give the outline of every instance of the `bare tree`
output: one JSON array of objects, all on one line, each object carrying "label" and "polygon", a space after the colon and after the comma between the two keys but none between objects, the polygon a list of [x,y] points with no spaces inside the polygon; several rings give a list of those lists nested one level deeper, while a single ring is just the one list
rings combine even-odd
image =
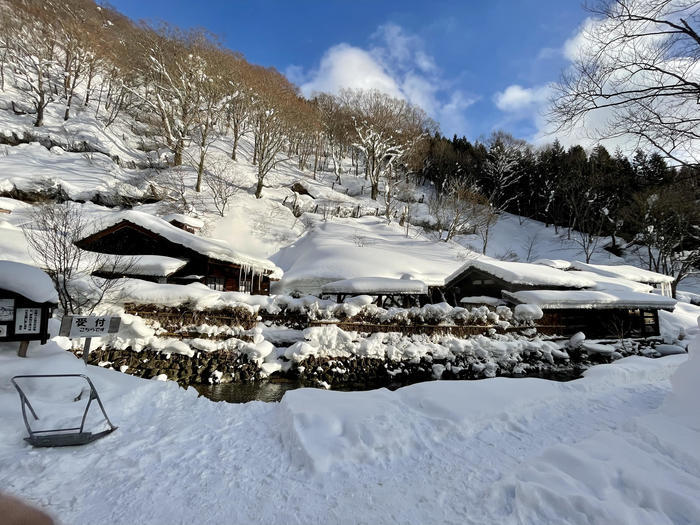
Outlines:
[{"label": "bare tree", "polygon": [[224,217],[230,201],[240,190],[240,182],[236,176],[232,166],[227,163],[218,163],[208,169],[205,174],[204,181],[211,193],[213,204],[219,214]]},{"label": "bare tree", "polygon": [[[38,127],[43,125],[45,108],[54,100],[54,87],[55,80],[58,76],[56,72],[58,64],[58,47],[56,39],[55,28],[51,27],[45,17],[50,15],[38,6],[27,7],[16,12],[17,23],[13,26],[15,30],[10,40],[9,54],[15,73],[14,77],[17,86],[25,95],[32,108],[31,112],[35,115],[34,126]],[[23,111],[16,109],[13,101],[13,107],[17,113]]]},{"label": "bare tree", "polygon": [[24,234],[36,263],[50,275],[58,292],[60,308],[66,313],[81,314],[91,314],[105,297],[119,285],[117,280],[93,277],[93,272],[100,271],[112,274],[119,272],[128,273],[130,268],[134,263],[132,258],[87,252],[73,244],[87,234],[88,221],[81,211],[79,205],[68,203],[62,205],[50,203],[37,206],[33,209],[30,222],[23,226]]},{"label": "bare tree", "polygon": [[201,196],[193,192],[191,183],[192,173],[188,167],[179,166],[166,171],[161,171],[157,172],[152,182],[155,194],[158,196],[164,211],[177,213],[188,214],[195,213],[197,208],[201,203]]},{"label": "bare tree", "polygon": [[360,90],[344,90],[340,96],[352,117],[355,139],[354,146],[365,158],[366,177],[369,179],[371,187],[371,197],[374,201],[378,198],[380,181],[385,174],[396,168],[401,158],[406,158],[429,126],[430,121],[422,110],[403,100],[394,98],[375,90],[366,91]]},{"label": "bare tree", "polygon": [[347,109],[337,97],[327,94],[318,94],[314,100],[318,110],[323,132],[324,146],[328,150],[333,161],[334,172],[336,176],[336,182],[340,181],[342,169],[342,162],[343,152],[349,143],[350,127],[350,116]]},{"label": "bare tree", "polygon": [[255,194],[256,198],[261,198],[264,185],[264,180],[268,173],[280,163],[288,159],[283,150],[288,143],[291,119],[291,112],[297,98],[295,88],[281,75],[277,71],[259,68],[253,78],[255,97],[253,103],[252,115],[254,142],[253,162],[257,167],[257,181]]},{"label": "bare tree", "polygon": [[636,136],[640,146],[653,147],[679,164],[698,165],[697,141],[700,136],[700,112],[697,102],[700,97],[700,84],[697,73],[700,56],[700,4],[694,0],[600,0],[589,9],[596,18],[586,25],[576,59],[556,87],[549,119],[557,131],[566,131],[582,123],[587,116],[602,113],[597,120],[604,122],[596,127],[591,119],[586,120],[588,131],[594,140],[629,135]]},{"label": "bare tree", "polygon": [[648,269],[675,277],[672,287],[674,298],[679,283],[688,276],[700,273],[700,190],[690,182],[682,181],[669,187],[636,194],[627,212],[627,219],[636,231],[640,232],[635,239],[638,254]]},{"label": "bare tree", "polygon": [[139,68],[147,83],[146,89],[130,88],[133,93],[142,98],[143,102],[157,115],[161,136],[174,155],[173,163],[176,167],[182,164],[183,152],[191,137],[191,133],[200,120],[204,97],[203,88],[209,85],[210,73],[205,54],[213,45],[206,34],[199,32],[182,33],[166,27],[157,32],[153,31],[146,31],[143,43],[143,61]]},{"label": "bare tree", "polygon": [[450,240],[455,236],[460,234],[475,233],[481,235],[483,229],[490,226],[489,218],[492,214],[488,200],[478,193],[476,186],[465,178],[457,178],[447,181],[442,191],[429,200],[428,204],[430,213],[437,219],[436,227],[440,239],[446,242]]}]

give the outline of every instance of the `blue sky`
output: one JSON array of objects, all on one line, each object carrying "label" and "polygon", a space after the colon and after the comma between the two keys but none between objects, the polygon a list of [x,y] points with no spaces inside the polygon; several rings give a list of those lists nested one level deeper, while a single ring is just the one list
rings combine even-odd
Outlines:
[{"label": "blue sky", "polygon": [[574,37],[587,15],[579,0],[403,1],[360,0],[350,1],[215,0],[198,2],[175,0],[112,0],[112,6],[134,19],[163,20],[181,27],[203,27],[222,36],[226,46],[243,53],[250,62],[277,68],[288,75],[308,96],[316,90],[335,90],[344,85],[351,87],[377,87],[420,104],[440,123],[443,133],[464,135],[473,140],[499,128],[524,138],[532,139],[543,126],[538,116],[545,104],[548,83],[556,80],[568,61],[563,50],[567,41]]}]

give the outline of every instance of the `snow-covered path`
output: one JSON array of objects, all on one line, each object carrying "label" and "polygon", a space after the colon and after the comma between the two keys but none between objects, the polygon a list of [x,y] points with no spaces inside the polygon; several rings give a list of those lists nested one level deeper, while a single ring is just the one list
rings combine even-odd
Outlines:
[{"label": "snow-covered path", "polygon": [[[540,491],[554,489],[534,476],[544,468],[568,469],[556,458],[594,445],[592,455],[607,440],[618,448],[638,446],[641,423],[654,415],[670,390],[669,378],[686,356],[673,356],[657,360],[630,358],[591,370],[585,379],[565,384],[532,379],[500,379],[471,382],[439,382],[419,384],[396,391],[344,393],[305,389],[288,392],[281,403],[236,405],[211,402],[173,384],[142,380],[95,367],[88,368],[118,429],[105,439],[84,447],[34,450],[20,441],[25,432],[19,414],[17,398],[7,381],[10,375],[43,370],[81,371],[83,364],[58,348],[38,351],[28,360],[11,359],[9,352],[0,352],[0,415],[5,423],[0,431],[0,488],[36,503],[67,524],[120,523],[542,523],[602,523],[586,519],[595,509],[596,487],[579,491],[577,507],[591,512],[561,516],[561,503],[547,495],[543,506]],[[648,440],[665,473],[675,479],[688,478],[678,496],[678,524],[700,510],[685,493],[699,488],[700,466],[658,452],[669,445],[657,437]],[[643,513],[652,523],[671,523],[652,502]],[[609,503],[625,509],[625,497],[633,501],[633,486]],[[619,474],[638,460],[634,459],[613,467]],[[614,523],[646,523],[626,519]],[[556,472],[546,479],[557,481]]]}]

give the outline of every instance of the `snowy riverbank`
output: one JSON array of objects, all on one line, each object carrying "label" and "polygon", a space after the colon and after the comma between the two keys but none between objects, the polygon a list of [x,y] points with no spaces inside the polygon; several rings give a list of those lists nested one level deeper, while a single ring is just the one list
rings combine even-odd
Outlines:
[{"label": "snowy riverbank", "polygon": [[590,369],[582,379],[564,384],[535,379],[496,379],[422,383],[390,392],[386,390],[347,393],[308,389],[289,391],[281,403],[216,404],[170,382],[148,381],[92,366],[87,368],[118,430],[102,440],[81,448],[32,449],[21,440],[25,434],[16,393],[9,384],[9,376],[24,373],[86,372],[83,362],[51,343],[45,348],[31,347],[28,360],[17,359],[11,351],[0,352],[0,416],[6,424],[0,430],[0,487],[41,506],[65,524],[126,523],[591,523],[641,524],[692,523],[700,513],[697,495],[700,490],[700,423],[693,405],[698,395],[696,378],[700,371],[700,346],[696,340],[689,355],[651,359],[631,357]]}]

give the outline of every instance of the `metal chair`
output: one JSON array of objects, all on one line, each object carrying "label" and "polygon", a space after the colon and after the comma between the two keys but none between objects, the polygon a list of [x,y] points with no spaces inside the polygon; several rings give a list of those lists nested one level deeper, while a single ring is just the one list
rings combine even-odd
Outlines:
[{"label": "metal chair", "polygon": [[[84,445],[106,436],[118,428],[112,424],[107,415],[97,392],[90,378],[83,374],[51,374],[49,375],[19,375],[11,378],[11,382],[17,390],[20,396],[23,419],[30,436],[24,439],[35,447],[54,447]],[[48,430],[32,430],[27,417],[26,407],[28,408],[35,420],[40,420],[24,392],[15,380],[25,378],[64,378],[67,377],[81,377],[86,380],[90,388],[90,396],[82,417],[80,427],[61,428]],[[83,430],[92,400],[96,400],[109,427],[103,431],[94,433]]]}]

